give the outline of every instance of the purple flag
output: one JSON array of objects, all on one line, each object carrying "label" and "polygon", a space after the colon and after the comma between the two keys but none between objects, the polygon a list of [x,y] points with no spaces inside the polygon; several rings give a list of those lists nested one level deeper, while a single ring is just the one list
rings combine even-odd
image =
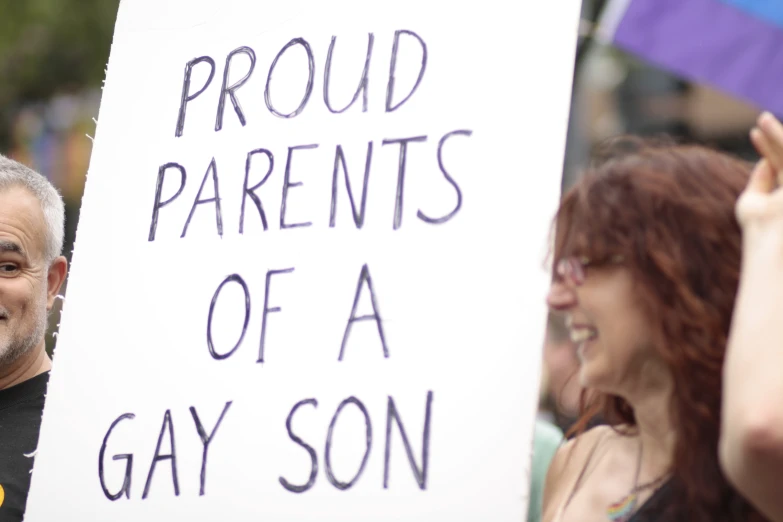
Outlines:
[{"label": "purple flag", "polygon": [[760,108],[783,116],[783,28],[780,23],[781,10],[761,6],[751,10],[740,0],[616,0],[609,4],[602,25],[614,45],[690,81],[706,84],[745,100]]}]

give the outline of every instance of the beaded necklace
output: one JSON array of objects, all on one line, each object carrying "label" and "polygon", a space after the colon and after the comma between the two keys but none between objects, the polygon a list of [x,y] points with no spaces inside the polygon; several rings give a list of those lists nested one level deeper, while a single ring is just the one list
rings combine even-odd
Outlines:
[{"label": "beaded necklace", "polygon": [[642,445],[640,439],[640,445],[638,455],[636,472],[634,481],[634,485],[627,495],[617,502],[611,504],[607,509],[608,518],[613,522],[628,522],[637,509],[638,499],[638,494],[643,491],[655,487],[667,478],[669,474],[665,474],[649,482],[639,485],[638,481],[640,473],[642,457]]}]

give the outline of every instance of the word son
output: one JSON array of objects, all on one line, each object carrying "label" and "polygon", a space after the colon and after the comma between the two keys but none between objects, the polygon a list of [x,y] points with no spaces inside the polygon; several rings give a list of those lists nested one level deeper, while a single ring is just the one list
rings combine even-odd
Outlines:
[{"label": "word son", "polygon": [[[339,490],[347,490],[357,482],[365,468],[371,451],[373,436],[372,425],[369,414],[364,404],[355,397],[349,397],[339,404],[330,422],[326,439],[324,454],[325,471],[328,481]],[[365,451],[358,469],[352,478],[346,482],[338,480],[333,473],[330,456],[333,439],[333,432],[341,411],[350,404],[358,408],[364,418],[366,429],[365,441],[366,441]],[[392,424],[397,423],[412,471],[420,489],[426,490],[429,450],[431,407],[434,392],[428,391],[427,396],[425,418],[422,437],[421,468],[417,466],[413,450],[392,397],[388,396],[385,440],[383,488],[388,489],[391,448]],[[292,419],[300,407],[307,405],[318,406],[317,399],[312,398],[299,401],[291,410],[286,420],[286,427],[291,440],[306,450],[311,458],[311,468],[308,480],[304,485],[291,484],[284,476],[279,478],[280,483],[286,490],[296,493],[302,493],[312,488],[315,482],[319,466],[316,450],[293,432],[291,427]]]}]

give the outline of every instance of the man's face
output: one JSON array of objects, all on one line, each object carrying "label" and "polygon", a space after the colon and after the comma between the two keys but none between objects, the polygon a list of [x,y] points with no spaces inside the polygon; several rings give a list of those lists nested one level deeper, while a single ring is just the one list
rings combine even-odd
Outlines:
[{"label": "man's face", "polygon": [[46,231],[44,218],[39,201],[25,189],[20,187],[12,187],[0,191],[0,366],[6,366],[43,342],[47,324],[47,311],[55,296],[48,296],[48,268],[45,257]]}]

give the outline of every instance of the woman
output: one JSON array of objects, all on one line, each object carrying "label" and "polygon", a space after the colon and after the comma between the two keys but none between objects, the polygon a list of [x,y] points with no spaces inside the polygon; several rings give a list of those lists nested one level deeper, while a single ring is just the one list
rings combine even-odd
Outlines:
[{"label": "woman", "polygon": [[600,413],[611,426],[584,431],[560,449],[552,462],[545,489],[543,520],[550,522],[581,521],[682,521],[764,520],[727,481],[719,466],[718,451],[721,421],[722,371],[740,272],[742,237],[734,211],[736,202],[749,180],[750,165],[702,147],[647,143],[630,138],[615,142],[564,197],[556,218],[555,254],[557,277],[548,298],[550,307],[565,314],[580,358],[579,381],[591,394],[583,396],[583,420]]},{"label": "woman", "polygon": [[768,113],[759,117],[758,126],[751,133],[752,140],[764,159],[757,165],[747,189],[737,204],[737,216],[743,231],[743,255],[740,285],[724,371],[723,425],[720,446],[721,463],[729,479],[741,493],[772,521],[783,522],[783,321],[781,317],[783,310],[783,191],[779,186],[783,181],[783,126]]}]

